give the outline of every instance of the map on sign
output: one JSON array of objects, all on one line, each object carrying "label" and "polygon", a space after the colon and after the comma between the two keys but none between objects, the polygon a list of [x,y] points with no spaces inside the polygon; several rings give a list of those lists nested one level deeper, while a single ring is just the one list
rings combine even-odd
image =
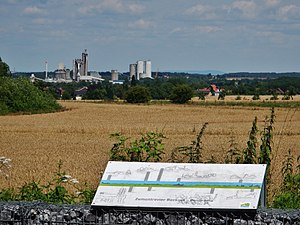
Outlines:
[{"label": "map on sign", "polygon": [[111,206],[124,207],[171,208],[204,208],[211,209],[215,208],[220,209],[257,209],[266,169],[266,165],[262,164],[203,164],[181,163],[158,163],[136,162],[123,162],[109,161],[92,202],[92,206],[113,207]]}]

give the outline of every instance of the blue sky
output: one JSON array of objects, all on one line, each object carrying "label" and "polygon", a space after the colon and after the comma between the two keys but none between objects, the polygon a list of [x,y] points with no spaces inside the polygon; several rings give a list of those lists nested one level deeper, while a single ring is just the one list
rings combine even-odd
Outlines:
[{"label": "blue sky", "polygon": [[295,0],[1,0],[0,9],[0,57],[9,64],[11,70],[20,71],[44,71],[47,59],[49,71],[57,69],[59,63],[64,63],[67,68],[72,68],[72,60],[81,57],[82,52],[87,48],[89,55],[89,70],[103,71],[115,69],[121,72],[128,71],[129,64],[141,59],[151,59],[153,71],[178,70],[217,70],[227,72],[247,71],[252,72],[269,72],[300,71],[300,0]]}]

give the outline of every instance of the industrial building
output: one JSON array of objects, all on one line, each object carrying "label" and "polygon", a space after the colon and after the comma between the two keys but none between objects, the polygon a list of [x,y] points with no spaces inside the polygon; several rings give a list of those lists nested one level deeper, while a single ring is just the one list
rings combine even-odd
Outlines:
[{"label": "industrial building", "polygon": [[116,70],[111,70],[111,80],[109,82],[113,84],[122,84],[126,81],[124,80],[119,80],[119,72]]},{"label": "industrial building", "polygon": [[146,61],[139,60],[134,64],[130,64],[129,66],[130,76],[130,80],[134,79],[133,78],[133,77],[137,80],[139,80],[143,78],[152,78],[151,73],[151,61],[149,60],[144,60]]},{"label": "industrial building", "polygon": [[70,69],[66,69],[66,68],[63,63],[61,63],[58,65],[58,69],[56,70],[55,71],[55,79],[58,80],[62,81],[64,80],[66,81],[69,80],[67,81],[71,80],[70,71]]},{"label": "industrial building", "polygon": [[77,59],[73,60],[73,80],[76,81],[80,81],[80,77],[83,76],[88,76],[88,56],[87,49],[84,49],[86,50],[82,53],[82,57],[81,59]]}]

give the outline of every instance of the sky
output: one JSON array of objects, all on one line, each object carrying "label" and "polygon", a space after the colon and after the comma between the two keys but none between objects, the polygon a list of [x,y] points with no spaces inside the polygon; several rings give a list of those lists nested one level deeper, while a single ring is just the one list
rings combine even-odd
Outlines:
[{"label": "sky", "polygon": [[129,72],[129,64],[134,63],[138,60],[152,60],[152,71],[169,71],[216,70],[224,72],[300,72],[300,0],[294,0],[0,0],[0,57],[9,65],[11,70],[19,72],[45,71],[45,61],[48,61],[48,70],[53,71],[58,68],[58,64],[62,63],[68,68],[72,69],[72,61],[76,58],[81,58],[81,54],[86,48],[89,55],[89,70],[100,71],[108,71],[115,69],[121,72]]}]

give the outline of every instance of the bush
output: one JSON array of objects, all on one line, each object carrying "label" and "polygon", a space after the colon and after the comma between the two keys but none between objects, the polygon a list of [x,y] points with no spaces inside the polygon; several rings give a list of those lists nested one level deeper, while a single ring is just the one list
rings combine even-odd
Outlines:
[{"label": "bush", "polygon": [[252,98],[252,100],[260,100],[260,98],[259,94],[255,94]]},{"label": "bush", "polygon": [[[288,154],[286,155],[286,159],[282,164],[282,174],[283,182],[280,188],[280,192],[275,197],[275,199],[273,203],[273,207],[278,208],[300,208],[300,164],[297,165],[296,170],[295,172],[294,169],[294,164],[295,160],[290,150],[288,150]],[[300,159],[300,156],[298,156],[297,160],[299,163]]]},{"label": "bush", "polygon": [[61,109],[61,107],[56,101],[53,96],[47,93],[40,90],[31,83],[28,79],[24,78],[13,79],[8,77],[0,77],[0,103],[1,107],[0,114],[6,114],[10,112],[15,113],[19,112],[32,113],[52,112]]},{"label": "bush", "polygon": [[82,99],[97,100],[104,99],[106,95],[107,94],[105,89],[98,88],[93,90],[88,90],[86,94],[84,95]]},{"label": "bush", "polygon": [[119,142],[114,144],[110,152],[110,160],[115,161],[128,161],[151,162],[157,162],[161,160],[164,153],[164,145],[161,141],[166,137],[162,133],[148,132],[142,136],[139,140],[136,140],[127,144],[129,138],[124,136],[120,133],[115,133],[110,136],[114,138]]},{"label": "bush", "polygon": [[150,101],[151,97],[151,95],[149,91],[146,87],[140,86],[132,86],[125,94],[125,100],[129,103],[146,103]]},{"label": "bush", "polygon": [[173,103],[177,103],[182,104],[187,103],[193,96],[193,92],[191,87],[185,84],[182,84],[175,86],[171,94],[170,99]]},{"label": "bush", "polygon": [[240,95],[236,95],[238,96],[234,99],[237,100],[241,100],[242,99]]}]

